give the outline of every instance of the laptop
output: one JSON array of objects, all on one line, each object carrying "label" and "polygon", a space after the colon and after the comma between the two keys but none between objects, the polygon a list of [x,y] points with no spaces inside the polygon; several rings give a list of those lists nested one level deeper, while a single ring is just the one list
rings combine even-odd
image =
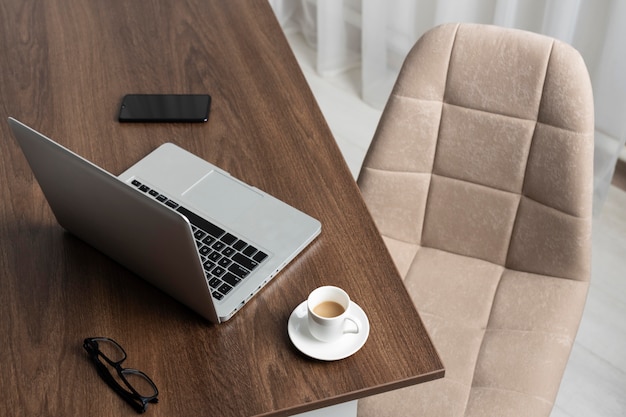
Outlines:
[{"label": "laptop", "polygon": [[9,124],[59,224],[71,233],[126,267],[212,322],[219,323],[228,320],[321,233],[321,225],[319,221],[268,194],[233,177],[227,172],[171,143],[163,144],[120,175],[116,177],[13,118],[9,118]]}]

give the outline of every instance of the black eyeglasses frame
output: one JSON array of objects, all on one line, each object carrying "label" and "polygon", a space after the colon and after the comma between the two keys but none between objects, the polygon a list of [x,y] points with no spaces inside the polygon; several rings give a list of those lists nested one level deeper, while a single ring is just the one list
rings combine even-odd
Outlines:
[{"label": "black eyeglasses frame", "polygon": [[[112,339],[104,337],[92,337],[84,339],[83,346],[94,364],[99,375],[104,382],[115,392],[130,405],[134,408],[137,413],[143,413],[147,410],[148,403],[158,403],[158,389],[153,381],[144,373],[136,369],[128,368],[124,368],[120,365],[126,360],[127,356],[125,350],[117,342]],[[139,393],[126,378],[127,373],[137,375],[145,379],[155,392],[150,396],[144,396]],[[111,343],[124,355],[121,360],[115,361],[106,356],[99,348],[98,341]],[[126,387],[122,386],[112,374],[106,364],[101,361],[101,357],[107,364],[116,370],[117,375]]]}]

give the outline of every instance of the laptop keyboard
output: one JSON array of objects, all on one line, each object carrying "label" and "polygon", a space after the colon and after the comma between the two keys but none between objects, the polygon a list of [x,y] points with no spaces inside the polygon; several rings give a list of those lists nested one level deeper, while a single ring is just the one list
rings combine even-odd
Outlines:
[{"label": "laptop keyboard", "polygon": [[268,257],[267,254],[218,226],[197,215],[168,197],[135,179],[130,183],[136,188],[157,201],[184,215],[190,222],[206,278],[212,291],[212,296],[217,300],[221,300],[230,292]]}]

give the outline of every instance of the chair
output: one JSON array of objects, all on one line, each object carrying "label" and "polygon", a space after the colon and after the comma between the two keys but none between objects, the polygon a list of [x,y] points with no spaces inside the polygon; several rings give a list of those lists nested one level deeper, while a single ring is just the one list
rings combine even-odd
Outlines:
[{"label": "chair", "polygon": [[582,315],[590,278],[593,142],[593,101],[589,77],[582,58],[571,46],[548,37],[519,30],[472,24],[446,24],[430,30],[414,45],[401,70],[359,175],[358,186],[447,370],[445,378],[358,401],[358,417],[411,416],[546,416],[550,414]]}]

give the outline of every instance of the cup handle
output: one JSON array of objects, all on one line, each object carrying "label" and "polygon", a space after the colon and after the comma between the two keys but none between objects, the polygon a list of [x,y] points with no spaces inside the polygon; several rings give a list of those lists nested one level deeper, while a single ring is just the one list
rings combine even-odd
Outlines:
[{"label": "cup handle", "polygon": [[351,317],[346,317],[345,321],[344,322],[344,327],[343,332],[344,334],[348,333],[352,333],[356,334],[359,333],[361,327],[359,321]]}]

